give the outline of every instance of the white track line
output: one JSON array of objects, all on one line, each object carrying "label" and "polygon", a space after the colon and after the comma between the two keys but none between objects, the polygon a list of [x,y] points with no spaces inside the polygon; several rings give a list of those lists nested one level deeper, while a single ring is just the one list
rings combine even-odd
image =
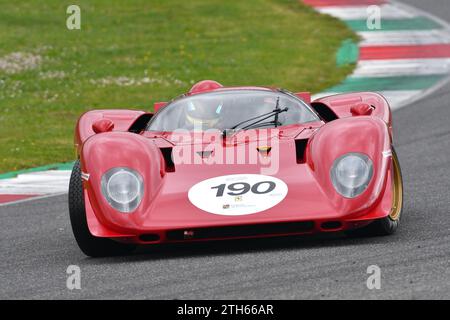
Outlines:
[{"label": "white track line", "polygon": [[24,199],[19,200],[11,202],[5,203],[0,203],[0,207],[4,206],[13,205],[19,204],[36,200],[44,199],[54,197],[63,195],[67,194],[67,190],[61,193],[57,193],[46,195],[35,197]]}]

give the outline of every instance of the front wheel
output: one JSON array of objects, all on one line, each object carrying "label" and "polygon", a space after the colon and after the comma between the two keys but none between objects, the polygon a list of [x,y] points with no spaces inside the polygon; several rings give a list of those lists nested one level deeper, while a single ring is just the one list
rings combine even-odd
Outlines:
[{"label": "front wheel", "polygon": [[401,170],[398,158],[394,148],[392,148],[392,158],[393,168],[392,177],[393,185],[392,206],[390,214],[386,217],[374,221],[367,226],[360,229],[353,230],[349,230],[347,234],[354,236],[381,236],[390,235],[396,232],[399,227],[403,206],[403,183]]},{"label": "front wheel", "polygon": [[136,245],[125,244],[113,241],[111,239],[95,237],[90,233],[87,223],[81,176],[80,160],[76,161],[72,171],[69,186],[68,202],[70,219],[74,236],[79,247],[87,255],[93,257],[115,256],[129,254],[135,249]]}]

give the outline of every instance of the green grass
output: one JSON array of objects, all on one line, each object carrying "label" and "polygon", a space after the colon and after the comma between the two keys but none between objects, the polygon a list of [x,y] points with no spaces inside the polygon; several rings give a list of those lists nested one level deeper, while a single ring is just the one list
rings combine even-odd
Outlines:
[{"label": "green grass", "polygon": [[[318,14],[295,0],[254,0],[236,1],[214,0],[147,0],[125,1],[119,0],[75,1],[81,7],[82,29],[77,31],[66,30],[66,8],[74,1],[38,0],[0,1],[0,60],[11,53],[20,52],[40,56],[42,60],[39,68],[10,74],[0,68],[0,172],[15,170],[74,159],[73,130],[78,116],[84,111],[95,108],[134,108],[151,110],[154,101],[164,101],[186,91],[194,82],[204,79],[214,79],[226,85],[255,85],[278,86],[293,90],[316,92],[341,82],[354,66],[336,67],[335,55],[343,39],[355,39],[355,35],[342,23],[332,18]],[[101,83],[112,78],[125,77],[139,81],[148,78],[146,83],[123,86]]]}]

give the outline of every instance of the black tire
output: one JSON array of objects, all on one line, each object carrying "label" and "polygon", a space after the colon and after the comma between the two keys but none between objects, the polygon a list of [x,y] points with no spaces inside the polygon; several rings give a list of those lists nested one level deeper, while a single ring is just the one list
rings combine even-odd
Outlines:
[{"label": "black tire", "polygon": [[391,214],[384,218],[378,219],[369,224],[368,226],[357,229],[347,231],[346,233],[350,236],[356,237],[385,236],[394,234],[399,228],[402,215],[403,203],[403,182],[401,170],[396,152],[392,146],[392,156],[394,167],[394,182],[400,185],[394,186],[399,188],[400,195],[399,212],[396,213],[396,217],[392,219]]},{"label": "black tire", "polygon": [[135,249],[136,245],[124,244],[105,238],[94,237],[90,232],[88,228],[86,216],[84,199],[81,176],[80,162],[76,161],[72,171],[69,187],[68,201],[70,218],[72,229],[77,243],[82,252],[88,256],[95,257],[99,257],[123,255],[131,253]]}]

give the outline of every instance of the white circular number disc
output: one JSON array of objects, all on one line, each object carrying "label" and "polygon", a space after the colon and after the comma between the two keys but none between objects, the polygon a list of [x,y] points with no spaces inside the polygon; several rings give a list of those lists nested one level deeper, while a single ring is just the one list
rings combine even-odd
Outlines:
[{"label": "white circular number disc", "polygon": [[273,207],[282,201],[286,196],[288,192],[288,187],[282,180],[269,176],[254,174],[236,174],[216,177],[202,181],[191,187],[188,193],[188,197],[191,203],[200,209],[213,214],[235,216],[252,214],[264,211]]}]

